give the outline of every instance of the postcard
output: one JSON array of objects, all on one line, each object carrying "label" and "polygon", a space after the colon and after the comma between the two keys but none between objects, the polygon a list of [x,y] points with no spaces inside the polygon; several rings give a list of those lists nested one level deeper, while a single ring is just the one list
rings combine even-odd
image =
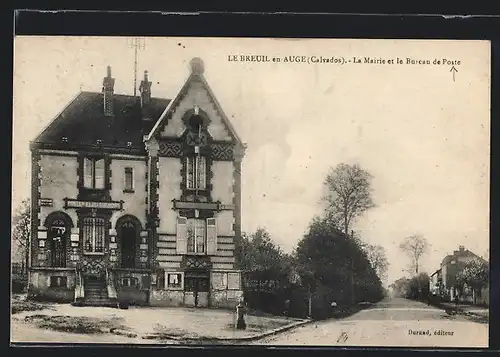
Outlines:
[{"label": "postcard", "polygon": [[12,195],[12,256],[11,343],[209,345],[435,347],[488,347],[489,295],[490,43],[486,41],[440,40],[161,37],[17,36],[14,41]]}]

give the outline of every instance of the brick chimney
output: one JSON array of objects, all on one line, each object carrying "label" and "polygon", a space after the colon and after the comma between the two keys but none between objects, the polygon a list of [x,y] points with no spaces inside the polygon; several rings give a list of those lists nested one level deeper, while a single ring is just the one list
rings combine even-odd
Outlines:
[{"label": "brick chimney", "polygon": [[140,84],[139,88],[141,99],[141,107],[145,107],[148,106],[151,100],[151,86],[152,82],[148,81],[148,72],[146,69],[144,72],[144,77]]},{"label": "brick chimney", "polygon": [[104,115],[107,116],[113,116],[114,112],[113,111],[113,99],[114,87],[115,79],[111,77],[111,68],[109,65],[107,68],[107,75],[103,80],[103,85],[102,89],[104,100],[103,105],[104,103]]}]

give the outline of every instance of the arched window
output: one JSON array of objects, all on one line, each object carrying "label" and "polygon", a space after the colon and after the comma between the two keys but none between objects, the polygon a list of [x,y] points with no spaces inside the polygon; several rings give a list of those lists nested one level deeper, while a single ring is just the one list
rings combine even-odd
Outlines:
[{"label": "arched window", "polygon": [[67,223],[60,219],[54,219],[51,223],[49,229],[48,235],[49,245],[51,260],[51,267],[66,267],[66,242],[68,234],[66,224]]}]

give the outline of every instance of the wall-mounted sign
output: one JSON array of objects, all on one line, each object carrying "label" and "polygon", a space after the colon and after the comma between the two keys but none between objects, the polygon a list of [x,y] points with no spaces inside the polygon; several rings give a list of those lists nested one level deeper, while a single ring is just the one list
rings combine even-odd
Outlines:
[{"label": "wall-mounted sign", "polygon": [[193,209],[204,210],[202,209],[211,210],[217,210],[219,206],[219,204],[218,203],[206,202],[194,202],[178,201],[174,201],[174,208],[177,209]]},{"label": "wall-mounted sign", "polygon": [[49,198],[40,198],[38,201],[39,206],[45,206],[52,207],[53,205],[53,200]]},{"label": "wall-mounted sign", "polygon": [[86,201],[69,199],[65,199],[65,208],[81,208],[98,209],[121,210],[123,209],[123,201]]},{"label": "wall-mounted sign", "polygon": [[165,279],[167,288],[172,289],[182,289],[183,287],[183,273],[173,272],[166,272],[165,276],[166,280]]},{"label": "wall-mounted sign", "polygon": [[231,204],[220,204],[219,206],[219,210],[234,210],[235,208],[235,206]]}]

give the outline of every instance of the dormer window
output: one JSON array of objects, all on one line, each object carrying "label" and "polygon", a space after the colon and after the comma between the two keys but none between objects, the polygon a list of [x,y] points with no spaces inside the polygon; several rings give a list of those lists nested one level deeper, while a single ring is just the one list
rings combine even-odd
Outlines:
[{"label": "dormer window", "polygon": [[96,189],[105,189],[105,162],[103,158],[84,158],[84,181],[83,183],[85,188]]},{"label": "dormer window", "polygon": [[197,156],[187,157],[186,160],[186,188],[190,190],[206,190],[206,177],[207,173],[206,168],[206,157],[198,155]]},{"label": "dormer window", "polygon": [[101,145],[102,144],[102,140],[99,139],[95,142],[97,142],[97,145]]},{"label": "dormer window", "polygon": [[63,143],[67,143],[68,142],[68,138],[64,136],[64,137],[61,138],[61,140]]},{"label": "dormer window", "polygon": [[132,146],[132,142],[130,141],[127,142],[127,147],[131,147]]}]

